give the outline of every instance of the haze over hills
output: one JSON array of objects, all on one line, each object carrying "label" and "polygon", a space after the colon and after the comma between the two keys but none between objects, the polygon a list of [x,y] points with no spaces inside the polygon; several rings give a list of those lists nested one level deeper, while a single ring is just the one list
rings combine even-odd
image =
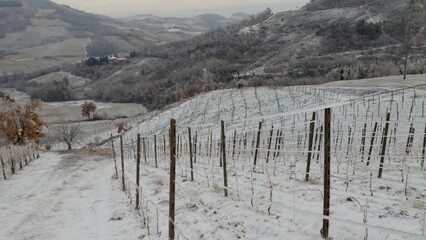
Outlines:
[{"label": "haze over hills", "polygon": [[[3,75],[12,75],[36,72],[67,63],[81,62],[87,55],[92,56],[107,55],[117,53],[127,53],[133,50],[142,49],[150,45],[186,39],[206,31],[215,26],[224,26],[232,22],[236,22],[237,18],[226,19],[220,16],[212,15],[201,15],[185,23],[176,22],[173,29],[167,26],[158,29],[158,25],[150,26],[146,24],[138,27],[137,24],[129,24],[125,21],[104,16],[86,13],[64,5],[60,5],[47,0],[10,0],[0,2],[0,58],[0,71]],[[169,25],[178,19],[169,19]]]},{"label": "haze over hills", "polygon": [[[246,14],[237,14],[229,19],[213,14],[202,15],[192,18],[164,18],[151,15],[141,15],[125,19],[117,20],[102,16],[90,15],[43,0],[51,7],[70,14],[78,14],[91,17],[95,22],[88,25],[71,22],[74,17],[68,18],[57,15],[55,21],[68,23],[72,27],[63,27],[72,37],[71,41],[83,41],[90,38],[91,42],[88,49],[95,55],[105,51],[116,52],[128,50],[134,47],[138,50],[136,58],[123,66],[106,65],[102,66],[78,66],[60,69],[86,79],[87,85],[78,90],[81,97],[114,102],[135,102],[142,103],[151,109],[178,100],[177,95],[188,97],[200,92],[229,86],[246,85],[284,85],[376,77],[401,74],[404,70],[405,56],[408,60],[407,69],[409,74],[424,73],[426,37],[425,26],[425,0],[404,1],[400,0],[349,1],[319,0],[312,1],[300,10],[274,13],[269,9],[240,22],[234,22],[233,18],[246,18]],[[19,52],[34,54],[37,51],[23,49]],[[35,3],[29,0],[24,2],[24,7]],[[52,13],[47,13],[43,19],[52,18]],[[166,42],[172,39],[181,41]],[[217,27],[213,30],[207,31],[211,27]],[[162,43],[160,47],[154,43]],[[112,46],[120,46],[119,50]]]},{"label": "haze over hills", "polygon": [[204,14],[193,17],[180,18],[176,17],[161,17],[149,14],[143,14],[120,19],[130,26],[136,28],[156,33],[157,36],[162,36],[164,42],[184,40],[199,35],[208,31],[213,28],[224,27],[242,20],[248,19],[251,15],[241,12],[230,15],[232,16],[228,18],[215,14]]},{"label": "haze over hills", "polygon": [[400,74],[404,71],[405,55],[407,56],[407,70],[408,74],[425,73],[425,61],[424,57],[426,41],[425,24],[425,1],[382,0],[368,1],[341,1],[323,0],[310,2],[302,10],[272,13],[269,9],[252,18],[187,40],[164,45],[159,48],[147,48],[139,52],[139,56],[133,63],[126,66],[124,71],[120,68],[113,74],[102,74],[102,70],[115,72],[109,67],[103,67],[99,75],[88,73],[86,68],[73,69],[76,75],[93,79],[88,97],[106,101],[140,102],[152,108],[176,101],[179,94],[188,97],[203,91],[230,86],[245,85],[282,85],[312,83],[318,83],[326,81],[368,78]]}]

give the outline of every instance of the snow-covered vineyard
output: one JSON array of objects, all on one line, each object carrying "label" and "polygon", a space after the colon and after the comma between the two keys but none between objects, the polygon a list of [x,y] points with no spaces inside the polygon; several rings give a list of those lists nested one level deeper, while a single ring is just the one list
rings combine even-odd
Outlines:
[{"label": "snow-covered vineyard", "polygon": [[[177,119],[176,190],[176,236],[190,239],[320,239],[323,220],[324,182],[324,109],[331,108],[331,165],[330,236],[337,239],[425,239],[425,174],[423,170],[425,155],[425,127],[424,92],[415,88],[386,91],[382,90],[370,92],[352,90],[350,95],[343,89],[301,87],[277,88],[265,88],[219,91],[190,100],[145,122],[124,135],[124,175],[126,191],[131,201],[135,205],[136,189],[139,189],[140,212],[151,237],[167,238],[168,225],[170,154],[169,132],[171,118]],[[137,133],[141,135],[141,164],[140,187],[136,187]],[[115,144],[119,177],[121,180],[120,145],[117,138]],[[221,119],[225,124],[225,155],[221,150]],[[223,156],[226,156],[227,187],[224,186]],[[310,159],[309,177],[306,165]],[[381,160],[384,165],[379,175]]]},{"label": "snow-covered vineyard", "polygon": [[[88,161],[87,165],[79,159],[75,175],[85,175],[89,168],[93,175],[76,181],[74,174],[59,163],[59,171],[67,171],[63,185],[71,184],[85,193],[88,188],[79,185],[96,181],[94,193],[102,192],[88,199],[102,203],[90,205],[90,209],[105,210],[120,208],[121,215],[114,212],[109,221],[97,228],[108,227],[111,231],[119,227],[111,223],[125,223],[125,229],[108,236],[100,232],[86,237],[82,232],[79,237],[90,239],[132,239],[136,236],[152,239],[167,239],[169,235],[170,181],[174,156],[176,160],[175,199],[175,239],[322,239],[324,218],[329,224],[329,236],[334,239],[425,239],[426,219],[426,177],[424,167],[426,139],[425,87],[344,87],[336,85],[283,87],[277,88],[249,88],[216,91],[195,97],[165,111],[126,120],[131,129],[120,137],[113,122],[91,124],[81,145],[103,142],[102,151],[107,152],[114,146],[114,158],[104,155],[101,162]],[[100,198],[108,195],[106,185],[111,187],[114,193],[109,197],[120,204],[107,205]],[[326,163],[330,155],[330,199],[325,189],[327,184]],[[0,188],[12,185],[16,178],[6,182],[0,179]],[[176,119],[176,134],[171,129],[171,119]],[[4,160],[11,154],[6,148],[1,154]],[[43,153],[51,162],[56,157],[50,153]],[[78,204],[70,199],[69,212]],[[330,109],[330,122],[326,121],[326,109]],[[170,146],[176,144],[176,154],[172,155]],[[42,235],[47,239],[66,235]],[[24,179],[32,164],[19,177]],[[137,174],[137,159],[140,159],[140,174]],[[14,239],[26,238],[25,234],[18,235]],[[66,200],[60,200],[61,205],[68,206]],[[329,202],[329,209],[324,209],[324,202]],[[123,187],[126,193],[115,194]],[[113,133],[113,141],[105,141]],[[422,80],[411,84],[421,86]],[[55,179],[60,174],[56,173],[50,178]],[[0,211],[8,207],[0,205]],[[126,198],[123,202],[119,196]]]}]

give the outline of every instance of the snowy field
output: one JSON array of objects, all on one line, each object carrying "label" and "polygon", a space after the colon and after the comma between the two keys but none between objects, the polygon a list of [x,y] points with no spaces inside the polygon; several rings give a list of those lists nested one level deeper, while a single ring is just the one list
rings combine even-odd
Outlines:
[{"label": "snowy field", "polygon": [[[72,239],[122,239],[137,239],[143,235],[147,239],[167,239],[170,159],[168,134],[171,118],[177,119],[176,239],[322,239],[320,232],[323,220],[324,124],[324,108],[331,108],[331,174],[330,235],[331,239],[425,239],[426,204],[426,175],[424,169],[426,119],[424,102],[426,98],[424,86],[412,87],[423,84],[425,76],[410,77],[408,81],[402,82],[395,78],[374,79],[370,82],[346,81],[317,86],[305,86],[278,88],[251,88],[211,92],[183,102],[166,111],[128,120],[132,129],[123,135],[124,177],[121,170],[119,138],[114,138],[118,177],[114,180],[114,161],[111,155],[46,153],[6,181],[0,180],[0,214],[11,218],[2,218],[0,233],[6,239]],[[91,127],[92,134],[78,144],[90,143],[94,138],[105,139],[116,131],[115,126],[98,124]],[[225,124],[228,187],[224,187],[220,131],[221,119]],[[136,134],[142,135],[140,187],[136,187]],[[308,181],[305,181],[307,160],[310,155],[311,163]],[[136,191],[140,196],[140,210],[135,210]],[[382,178],[377,177],[381,159],[383,163]],[[190,147],[194,162],[191,182]],[[111,150],[111,141],[102,146],[105,152]],[[188,128],[191,128],[192,145],[189,144]],[[126,192],[120,191],[123,176]],[[390,111],[390,120],[386,121],[386,113]],[[1,156],[8,161],[7,152]],[[312,141],[311,152],[309,148],[310,137]],[[223,196],[226,188],[229,197]],[[310,126],[315,130],[310,135]],[[382,155],[384,143],[387,147]]]},{"label": "snowy field", "polygon": [[120,191],[119,187],[112,178],[113,161],[109,155],[99,155],[90,152],[84,153],[63,153],[43,153],[40,159],[35,160],[8,180],[0,183],[0,213],[4,216],[0,220],[0,240],[46,239],[58,239],[62,240],[71,239],[138,239],[141,234],[140,228],[141,222],[136,215],[129,211],[127,199]]}]

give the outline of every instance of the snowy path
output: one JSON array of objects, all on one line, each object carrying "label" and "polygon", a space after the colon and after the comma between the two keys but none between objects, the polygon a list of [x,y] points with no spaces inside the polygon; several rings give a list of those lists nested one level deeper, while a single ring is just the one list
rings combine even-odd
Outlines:
[{"label": "snowy path", "polygon": [[34,161],[10,180],[0,183],[0,240],[27,239],[132,239],[137,239],[141,234],[141,224],[134,212],[130,210],[127,199],[124,193],[120,192],[119,185],[111,177],[113,173],[113,164],[109,157],[86,154],[61,154],[52,152],[43,154],[41,158]]}]

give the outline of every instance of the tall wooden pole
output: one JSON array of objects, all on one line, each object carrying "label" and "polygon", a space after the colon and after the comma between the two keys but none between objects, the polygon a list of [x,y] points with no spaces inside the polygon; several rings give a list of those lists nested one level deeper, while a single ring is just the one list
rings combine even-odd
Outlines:
[{"label": "tall wooden pole", "polygon": [[266,163],[269,163],[270,151],[272,143],[273,133],[274,130],[273,125],[271,127],[269,139],[268,146],[267,154]]},{"label": "tall wooden pole", "polygon": [[[196,163],[197,161],[197,154],[198,138],[198,131],[196,131],[195,134],[194,149],[194,161],[192,162]],[[200,144],[200,151],[199,151],[201,154],[201,141]]]},{"label": "tall wooden pole", "polygon": [[260,145],[260,138],[262,122],[261,120],[259,123],[257,136],[255,152],[254,157],[254,164],[253,169],[254,171],[257,163],[258,152]]},{"label": "tall wooden pole", "polygon": [[191,129],[192,128],[188,127],[189,143],[190,161],[190,169],[191,181],[194,181],[194,177],[193,164],[193,151]]},{"label": "tall wooden pole", "polygon": [[383,139],[381,153],[380,164],[379,169],[378,178],[382,178],[383,169],[384,161],[386,150],[388,133],[389,129],[390,113],[389,111],[386,116],[386,121],[385,128],[383,134]]},{"label": "tall wooden pole", "polygon": [[154,136],[154,151],[155,163],[155,167],[158,168],[157,152],[157,138],[155,134]]},{"label": "tall wooden pole", "polygon": [[140,134],[137,134],[137,149],[136,174],[136,210],[138,210],[140,206],[139,205],[139,201],[140,195],[139,197],[140,183],[140,169],[141,151],[140,147],[141,145],[141,139]]},{"label": "tall wooden pole", "polygon": [[313,112],[312,117],[311,124],[310,122],[309,137],[308,148],[307,161],[306,170],[305,181],[309,181],[310,168],[312,155],[313,143],[315,127],[316,113],[317,112]]},{"label": "tall wooden pole", "polygon": [[425,156],[426,158],[425,154],[426,156],[426,126],[425,124],[424,136],[423,143],[422,156],[421,165],[422,169],[424,168]]},{"label": "tall wooden pole", "polygon": [[378,122],[375,122],[374,128],[373,131],[371,140],[370,144],[370,148],[369,151],[366,165],[369,166],[372,152],[375,138],[378,126]]},{"label": "tall wooden pole", "polygon": [[124,136],[120,135],[120,142],[121,160],[122,176],[122,189],[123,191],[127,190],[125,188],[125,183],[124,166],[124,156],[123,141],[123,137]]},{"label": "tall wooden pole", "polygon": [[146,141],[145,137],[143,138],[142,139],[143,144],[143,148],[144,160],[146,164],[147,162],[147,154]]},{"label": "tall wooden pole", "polygon": [[[325,216],[329,216],[330,212],[330,167],[331,169],[330,162],[331,136],[331,108],[325,109],[324,134],[324,191],[323,214]],[[329,235],[329,220],[324,218],[323,221],[323,226],[321,231],[323,239],[328,239]]]},{"label": "tall wooden pole", "polygon": [[117,167],[116,154],[115,150],[114,145],[113,135],[112,134],[110,135],[111,139],[111,145],[113,153],[113,154],[114,161],[115,173],[118,180],[118,172]]},{"label": "tall wooden pole", "polygon": [[2,171],[4,180],[7,180],[5,169],[5,165],[3,159],[2,155],[1,157],[0,155],[0,162],[2,167]]},{"label": "tall wooden pole", "polygon": [[175,238],[175,189],[176,167],[176,121],[175,119],[171,119],[170,124],[170,181],[169,186],[170,184],[169,195],[169,226],[168,230],[169,240],[174,240]]},{"label": "tall wooden pole", "polygon": [[226,152],[226,148],[225,129],[224,122],[222,119],[221,124],[221,145],[223,157],[222,159],[223,161],[223,166],[224,184],[224,196],[227,197],[228,195],[228,188],[227,173],[227,169]]}]

